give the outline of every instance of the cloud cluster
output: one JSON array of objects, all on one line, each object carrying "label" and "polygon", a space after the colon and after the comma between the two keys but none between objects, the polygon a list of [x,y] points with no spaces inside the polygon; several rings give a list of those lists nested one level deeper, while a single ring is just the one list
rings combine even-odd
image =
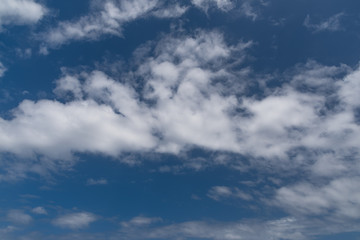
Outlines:
[{"label": "cloud cluster", "polygon": [[0,7],[0,30],[5,25],[24,25],[33,24],[39,21],[46,13],[46,8],[42,5],[33,0],[2,0]]},{"label": "cloud cluster", "polygon": [[[360,200],[355,190],[358,186],[360,128],[359,123],[359,83],[360,69],[352,69],[347,66],[324,66],[312,61],[298,66],[283,75],[286,80],[282,85],[275,87],[266,86],[266,80],[251,79],[247,69],[243,67],[247,49],[252,46],[252,42],[241,42],[236,45],[228,45],[221,33],[200,31],[192,35],[167,35],[156,43],[150,43],[136,52],[133,70],[117,79],[101,71],[83,72],[72,74],[65,72],[56,82],[55,92],[60,99],[56,100],[23,101],[14,111],[11,119],[0,119],[0,152],[20,157],[16,162],[9,163],[8,174],[0,179],[26,177],[26,170],[42,174],[47,169],[54,171],[63,164],[72,164],[76,153],[99,153],[115,157],[125,152],[149,152],[178,154],[190,148],[196,147],[216,152],[247,156],[250,165],[260,171],[279,172],[280,184],[272,187],[272,198],[266,202],[281,208],[296,216],[303,217],[312,215],[337,217],[348,223],[348,219],[356,219],[360,217],[353,209],[360,209]],[[208,192],[208,196],[218,201],[230,198],[250,200],[255,197],[237,187],[215,186]],[[53,222],[58,225],[70,226],[71,219],[87,219],[78,229],[94,220],[90,215],[67,215]],[[248,89],[252,81],[259,81],[261,93],[254,94]],[[284,185],[280,178],[295,177],[291,183]],[[191,230],[186,223],[175,228]],[[296,179],[300,170],[304,178]],[[212,228],[201,223],[199,227]],[[218,239],[218,234],[208,238]],[[21,157],[30,159],[22,162]],[[202,166],[204,161],[196,160]],[[219,236],[225,234],[219,230]]]},{"label": "cloud cluster", "polygon": [[[330,150],[337,156],[357,148],[359,127],[356,120],[356,113],[359,102],[357,92],[360,87],[356,80],[360,70],[350,71],[348,67],[327,67],[320,65],[309,64],[291,76],[290,82],[276,89],[265,88],[263,97],[249,96],[247,86],[251,82],[241,69],[233,68],[235,62],[239,65],[251,43],[240,43],[235,46],[227,45],[219,32],[199,32],[193,36],[165,37],[151,50],[153,54],[141,56],[141,60],[132,74],[132,79],[115,80],[101,71],[85,72],[77,74],[65,74],[57,82],[54,92],[66,101],[49,100],[31,101],[25,100],[13,112],[13,118],[9,120],[0,119],[0,151],[25,157],[37,155],[55,159],[71,159],[72,154],[78,152],[102,153],[115,157],[125,151],[150,151],[170,153],[178,153],[190,146],[195,146],[216,151],[227,151],[277,162],[291,161],[294,168],[304,164],[304,156],[316,159],[322,154],[328,154]],[[305,149],[305,151],[293,153],[296,149]],[[329,89],[323,90],[325,81]],[[314,91],[303,91],[310,88]]]}]

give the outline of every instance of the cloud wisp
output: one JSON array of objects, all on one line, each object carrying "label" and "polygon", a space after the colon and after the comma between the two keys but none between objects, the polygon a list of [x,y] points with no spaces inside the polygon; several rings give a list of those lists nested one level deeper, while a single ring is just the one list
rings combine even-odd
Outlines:
[{"label": "cloud wisp", "polygon": [[311,23],[311,19],[309,15],[307,15],[303,23],[305,27],[311,30],[316,33],[316,32],[329,31],[331,32],[338,31],[342,30],[341,22],[341,18],[343,18],[345,14],[343,13],[338,13],[323,21],[319,23]]},{"label": "cloud wisp", "polygon": [[65,21],[59,22],[57,26],[38,36],[43,42],[42,50],[47,53],[46,48],[56,48],[71,41],[88,40],[96,40],[105,35],[114,35],[120,37],[122,37],[123,28],[125,24],[144,17],[171,18],[178,17],[186,12],[187,8],[178,4],[166,5],[161,0],[152,0],[148,1],[144,0],[137,0],[133,1],[127,0],[118,1],[108,0],[101,3],[94,1],[89,13],[77,19],[70,21]]}]

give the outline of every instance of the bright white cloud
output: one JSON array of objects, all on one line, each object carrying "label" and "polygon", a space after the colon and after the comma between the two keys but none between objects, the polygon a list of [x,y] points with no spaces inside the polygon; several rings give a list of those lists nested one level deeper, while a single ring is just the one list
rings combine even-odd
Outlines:
[{"label": "bright white cloud", "polygon": [[92,222],[96,221],[96,217],[94,214],[86,212],[81,212],[77,213],[74,213],[61,216],[55,219],[52,223],[56,226],[63,228],[67,228],[75,230],[85,228],[89,226]]},{"label": "bright white cloud", "polygon": [[33,24],[39,21],[46,13],[46,8],[42,5],[33,0],[0,0],[0,31],[2,26],[14,24],[15,25],[22,25]]},{"label": "bright white cloud", "polygon": [[321,22],[316,24],[312,23],[309,15],[307,15],[304,21],[304,26],[314,31],[314,32],[329,31],[338,31],[342,29],[341,23],[341,19],[344,15],[344,13],[338,13],[325,20]]},{"label": "bright white cloud", "polygon": [[[288,77],[291,81],[280,88],[264,90],[264,95],[260,98],[246,96],[248,71],[230,69],[234,63],[238,64],[246,57],[245,50],[251,46],[251,42],[228,46],[219,32],[199,32],[191,36],[166,36],[156,44],[153,55],[143,54],[136,63],[136,69],[131,75],[136,77],[144,86],[141,91],[132,85],[132,79],[116,80],[99,71],[94,71],[89,73],[69,74],[64,70],[63,76],[56,82],[57,86],[54,92],[65,101],[47,100],[33,101],[25,100],[14,110],[12,120],[0,119],[0,150],[35,160],[23,162],[19,160],[4,165],[8,172],[6,176],[0,176],[3,180],[26,176],[24,172],[29,171],[44,174],[47,169],[55,170],[61,166],[72,165],[72,155],[77,152],[100,153],[115,157],[126,151],[150,151],[170,153],[178,153],[192,145],[215,151],[227,151],[253,157],[252,164],[261,164],[265,162],[255,160],[264,158],[276,168],[284,166],[295,169],[301,167],[311,168],[310,172],[323,176],[333,173],[346,172],[349,167],[343,159],[351,149],[357,149],[360,140],[359,127],[355,120],[354,112],[358,106],[357,93],[360,87],[356,81],[359,70],[351,70],[348,66],[328,67],[312,62],[296,67],[293,73]],[[186,163],[188,168],[200,169],[209,164],[205,161],[195,161],[191,164]],[[331,161],[321,156],[330,151],[335,154]],[[334,168],[326,168],[328,160],[333,163]],[[340,100],[336,103],[330,104],[334,96]],[[299,148],[305,149],[307,155],[295,150]],[[297,153],[290,157],[293,150]],[[310,88],[314,91],[303,91]]]}]

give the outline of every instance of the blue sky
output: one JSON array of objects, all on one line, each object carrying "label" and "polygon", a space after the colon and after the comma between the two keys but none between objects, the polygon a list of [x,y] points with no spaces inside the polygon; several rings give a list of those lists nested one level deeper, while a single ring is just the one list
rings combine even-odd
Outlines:
[{"label": "blue sky", "polygon": [[359,36],[360,18],[358,1],[292,0],[199,0],[177,1],[155,0],[88,0],[74,1],[36,0],[0,0],[0,193],[0,240],[63,240],[168,239],[255,240],[360,239],[360,99]]}]

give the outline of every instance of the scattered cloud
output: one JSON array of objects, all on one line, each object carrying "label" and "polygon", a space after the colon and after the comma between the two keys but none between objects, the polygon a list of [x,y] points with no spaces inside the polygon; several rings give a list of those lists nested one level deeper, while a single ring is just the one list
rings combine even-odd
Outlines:
[{"label": "scattered cloud", "polygon": [[24,225],[31,223],[33,219],[32,218],[31,216],[25,213],[21,210],[10,210],[7,215],[7,220],[15,224],[19,224]]},{"label": "scattered cloud", "polygon": [[25,59],[30,58],[32,55],[32,49],[30,48],[23,49],[17,48],[15,50],[18,57]]},{"label": "scattered cloud", "polygon": [[31,211],[36,214],[43,215],[47,215],[47,212],[45,208],[40,206],[33,208]]},{"label": "scattered cloud", "polygon": [[312,23],[309,15],[307,15],[304,21],[304,26],[313,31],[313,32],[330,31],[332,32],[342,30],[341,21],[341,19],[345,14],[341,12],[341,13],[336,14],[325,20],[321,22],[316,24]]},{"label": "scattered cloud", "polygon": [[359,177],[342,177],[332,180],[326,184],[310,184],[305,182],[296,184],[293,186],[288,186],[280,188],[277,192],[276,199],[276,203],[293,213],[298,213],[307,215],[330,216],[337,218],[338,220],[346,218],[349,219],[360,219],[360,195],[357,190],[359,187]]},{"label": "scattered cloud", "polygon": [[59,217],[52,221],[53,225],[63,228],[67,228],[75,230],[78,229],[86,228],[87,227],[93,222],[97,219],[95,215],[91,213],[85,212],[81,212],[77,213],[73,213],[64,215]]},{"label": "scattered cloud", "polygon": [[359,225],[339,226],[339,224],[335,222],[328,225],[324,222],[313,220],[289,217],[267,221],[251,220],[247,220],[231,222],[201,221],[192,221],[160,226],[150,226],[148,227],[140,226],[136,228],[122,228],[117,236],[118,238],[137,239],[194,239],[231,240],[239,239],[260,240],[270,239],[277,240],[282,239],[297,240],[314,239],[317,235],[334,233],[359,229]]},{"label": "scattered cloud", "polygon": [[128,221],[125,221],[121,222],[121,226],[124,228],[132,228],[145,227],[158,222],[160,222],[163,220],[160,218],[150,218],[142,216],[137,216],[139,217],[135,217]]},{"label": "scattered cloud", "polygon": [[[25,174],[21,171],[32,171],[42,174],[47,169],[56,169],[58,164],[66,166],[74,163],[73,154],[77,152],[102,153],[117,158],[123,151],[130,152],[134,151],[178,154],[191,146],[210,150],[241,154],[252,158],[251,165],[272,164],[273,170],[285,167],[294,171],[298,168],[313,168],[312,173],[324,174],[349,168],[344,159],[346,155],[358,147],[360,129],[356,119],[356,112],[359,106],[358,92],[360,87],[357,81],[360,70],[351,68],[345,65],[335,66],[324,66],[313,61],[304,64],[285,74],[288,82],[277,88],[266,87],[265,81],[262,97],[248,96],[247,84],[251,84],[246,70],[233,67],[241,65],[246,57],[246,50],[252,46],[252,42],[241,42],[236,45],[228,45],[221,33],[200,31],[192,35],[165,36],[142,54],[130,75],[138,80],[136,82],[126,75],[121,81],[111,77],[100,71],[84,72],[70,74],[64,71],[62,77],[55,82],[57,86],[54,91],[62,101],[42,99],[36,102],[25,99],[14,111],[11,119],[0,119],[0,151],[22,157],[44,156],[26,164],[17,159],[18,163],[9,163],[8,177]],[[330,151],[334,153],[333,163],[339,167],[325,170],[322,156]],[[183,167],[198,169],[202,169],[212,162],[195,161]],[[135,84],[141,83],[142,87],[138,88]],[[165,171],[175,169],[169,166]]]},{"label": "scattered cloud", "polygon": [[108,181],[107,180],[103,178],[99,179],[95,179],[91,178],[87,180],[87,185],[107,185],[108,183]]},{"label": "scattered cloud", "polygon": [[47,12],[46,8],[42,5],[33,0],[2,0],[0,7],[0,30],[5,25],[25,25],[37,23]]},{"label": "scattered cloud", "polygon": [[214,6],[222,10],[223,11],[227,11],[233,8],[234,6],[234,5],[233,1],[229,0],[191,0],[194,5],[198,7],[207,12],[209,8]]}]

